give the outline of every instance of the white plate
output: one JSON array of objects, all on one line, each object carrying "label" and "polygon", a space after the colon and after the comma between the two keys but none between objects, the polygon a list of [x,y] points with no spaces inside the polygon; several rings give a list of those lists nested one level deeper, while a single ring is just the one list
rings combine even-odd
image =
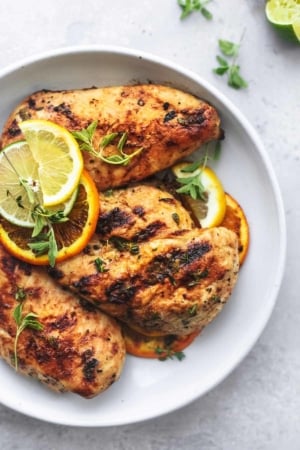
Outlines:
[{"label": "white plate", "polygon": [[244,207],[251,229],[251,244],[248,257],[241,271],[239,281],[230,301],[220,315],[185,352],[187,357],[181,362],[173,360],[163,362],[128,357],[121,379],[104,393],[92,400],[85,400],[75,395],[64,395],[53,393],[35,381],[16,374],[4,362],[0,361],[0,377],[1,381],[0,402],[24,414],[55,423],[78,426],[108,426],[132,423],[152,418],[175,410],[198,398],[222,381],[241,361],[256,342],[271,314],[283,275],[286,241],[285,223],[281,196],[269,159],[255,132],[239,111],[221,94],[204,80],[182,68],[153,56],[126,49],[94,47],[66,49],[25,61],[0,73],[1,106],[0,123],[1,127],[14,106],[28,94],[43,88],[56,89],[125,84],[133,81],[166,83],[190,92],[211,102],[221,114],[226,135],[220,161],[214,166],[226,188]]}]

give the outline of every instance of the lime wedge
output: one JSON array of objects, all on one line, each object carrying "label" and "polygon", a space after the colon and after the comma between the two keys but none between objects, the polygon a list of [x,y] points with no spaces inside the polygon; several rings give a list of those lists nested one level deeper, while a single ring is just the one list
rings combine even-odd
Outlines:
[{"label": "lime wedge", "polygon": [[266,15],[267,19],[276,30],[285,38],[292,41],[300,43],[300,0],[269,0],[266,5],[265,10]]}]

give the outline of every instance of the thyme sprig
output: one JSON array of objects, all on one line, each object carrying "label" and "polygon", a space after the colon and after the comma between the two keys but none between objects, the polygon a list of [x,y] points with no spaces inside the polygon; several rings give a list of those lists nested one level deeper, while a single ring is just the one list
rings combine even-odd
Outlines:
[{"label": "thyme sprig", "polygon": [[[79,144],[81,150],[86,151],[94,156],[99,159],[109,164],[116,165],[128,165],[134,157],[138,155],[143,149],[142,147],[137,149],[134,153],[128,154],[124,152],[124,147],[127,141],[127,133],[118,133],[116,132],[108,134],[103,137],[97,150],[93,144],[94,136],[97,126],[97,121],[94,121],[86,128],[79,131],[73,131],[72,134]],[[104,152],[107,147],[119,136],[117,147],[118,153],[111,155],[105,156]]]},{"label": "thyme sprig", "polygon": [[182,168],[181,171],[183,173],[189,173],[194,174],[189,177],[177,177],[176,181],[182,185],[176,191],[177,193],[182,194],[190,195],[194,200],[199,199],[206,202],[207,198],[206,190],[201,181],[201,172],[206,168],[207,164],[210,159],[214,160],[218,160],[221,150],[221,146],[220,141],[217,141],[215,145],[214,152],[210,157],[209,155],[207,146],[206,152],[202,159],[199,161],[194,162]]},{"label": "thyme sprig", "polygon": [[[218,41],[219,47],[223,55],[227,58],[225,58],[219,55],[216,56],[219,66],[213,70],[215,74],[222,76],[227,73],[228,79],[228,85],[236,89],[240,89],[248,87],[248,84],[245,80],[240,74],[240,66],[236,64],[236,62],[239,52],[241,43],[237,44],[227,40],[220,40]],[[230,62],[228,58],[233,58]]]},{"label": "thyme sprig", "polygon": [[212,13],[206,8],[206,5],[212,0],[178,0],[178,5],[181,7],[182,11],[180,18],[180,19],[184,19],[192,13],[198,11],[208,20],[211,20],[213,17]]},{"label": "thyme sprig", "polygon": [[15,308],[13,312],[13,317],[16,323],[17,328],[15,337],[14,342],[14,360],[15,370],[18,371],[18,353],[17,351],[18,341],[21,334],[26,328],[28,328],[39,331],[43,330],[43,326],[37,319],[38,315],[33,312],[30,312],[23,316],[23,303],[26,298],[26,293],[22,288],[18,288],[17,292],[15,295],[16,300],[19,302]]}]

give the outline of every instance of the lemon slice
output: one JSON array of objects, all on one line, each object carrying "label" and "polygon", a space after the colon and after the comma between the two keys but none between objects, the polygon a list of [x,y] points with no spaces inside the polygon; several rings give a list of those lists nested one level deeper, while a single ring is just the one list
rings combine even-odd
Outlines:
[{"label": "lemon slice", "polygon": [[202,228],[214,227],[220,225],[225,215],[226,209],[226,199],[224,190],[221,182],[215,173],[211,168],[199,166],[191,172],[186,170],[192,164],[189,162],[182,162],[173,167],[172,170],[179,181],[184,179],[191,180],[193,179],[193,183],[198,183],[203,193],[202,198],[194,198],[188,194],[183,194],[183,198],[184,202],[191,211],[194,217]]},{"label": "lemon slice", "polygon": [[[39,188],[39,183],[38,166],[26,141],[20,141],[7,146],[4,150],[0,152],[0,215],[13,224],[24,227],[33,227],[35,222],[32,216],[33,207],[37,204],[41,204],[42,200]],[[69,199],[61,204],[54,207],[47,208],[51,211],[61,210],[67,216],[71,210],[76,199],[77,193],[77,187]],[[31,198],[28,194],[28,190],[32,191]],[[32,204],[30,200],[33,195]]]},{"label": "lemon slice", "polygon": [[300,43],[300,4],[299,0],[270,0],[266,3],[265,10],[266,16],[268,20],[272,25],[284,38]]},{"label": "lemon slice", "polygon": [[[100,204],[98,192],[94,182],[89,174],[83,171],[76,194],[74,200],[73,206],[68,216],[68,221],[64,222],[58,222],[52,224],[57,245],[57,251],[56,262],[63,261],[77,254],[85,248],[90,240],[95,231],[98,221]],[[46,250],[44,254],[37,254],[31,249],[29,244],[34,242],[31,229],[14,225],[0,216],[0,241],[7,251],[18,259],[34,265],[49,265],[49,255]],[[70,207],[69,202],[66,207]]]},{"label": "lemon slice", "polygon": [[83,167],[83,158],[77,142],[69,131],[54,123],[46,120],[37,119],[35,120],[27,120],[18,124],[30,148],[32,155],[38,166],[38,177],[43,199],[42,203],[45,207],[57,205],[62,203],[68,199],[74,191],[79,182]]}]

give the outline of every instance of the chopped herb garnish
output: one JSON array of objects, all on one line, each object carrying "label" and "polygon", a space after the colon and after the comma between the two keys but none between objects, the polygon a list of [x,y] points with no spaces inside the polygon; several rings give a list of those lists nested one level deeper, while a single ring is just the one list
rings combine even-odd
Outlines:
[{"label": "chopped herb garnish", "polygon": [[109,240],[109,241],[117,250],[122,251],[128,251],[133,255],[138,255],[139,253],[139,246],[137,243],[129,241],[127,239],[120,237],[116,236],[112,236]]},{"label": "chopped herb garnish", "polygon": [[[236,89],[247,88],[248,84],[240,74],[240,66],[236,64],[236,61],[239,53],[240,45],[227,40],[219,40],[219,48],[224,56],[228,57],[227,58],[217,55],[216,58],[219,64],[219,66],[213,70],[216,74],[222,76],[227,72],[228,80],[228,85]],[[227,59],[232,57],[231,62]]]},{"label": "chopped herb garnish", "polygon": [[201,174],[210,159],[215,160],[219,158],[221,151],[221,144],[219,140],[214,143],[214,153],[210,157],[208,153],[209,147],[207,147],[206,152],[203,158],[199,161],[193,162],[181,168],[180,170],[184,175],[189,173],[194,174],[189,177],[177,177],[176,181],[182,185],[175,191],[180,194],[185,194],[191,196],[194,200],[199,199],[207,203],[207,194],[203,185],[201,181]]},{"label": "chopped herb garnish", "polygon": [[100,258],[96,258],[94,262],[97,270],[99,273],[103,273],[108,272],[108,268],[104,267],[106,266],[106,262]]},{"label": "chopped herb garnish", "polygon": [[194,316],[197,314],[198,306],[199,305],[195,304],[193,306],[188,309],[189,315],[193,317]]},{"label": "chopped herb garnish", "polygon": [[15,299],[19,302],[21,302],[25,300],[27,295],[26,296],[26,291],[21,287],[17,287],[17,290],[15,294]]},{"label": "chopped herb garnish", "polygon": [[182,11],[180,18],[180,19],[184,19],[192,13],[197,11],[201,13],[207,20],[211,20],[213,17],[212,13],[206,8],[206,5],[212,0],[178,0],[178,5],[181,7]]},{"label": "chopped herb garnish", "polygon": [[172,213],[172,218],[177,225],[179,225],[180,221],[180,218],[178,214],[176,213]]},{"label": "chopped herb garnish", "polygon": [[[134,153],[128,154],[124,152],[124,148],[127,141],[127,133],[111,133],[103,137],[98,148],[99,149],[95,149],[93,142],[94,136],[97,126],[97,121],[93,121],[87,128],[80,131],[73,131],[72,133],[73,137],[77,140],[80,146],[81,150],[86,151],[94,156],[99,159],[109,164],[118,165],[123,165],[125,166],[129,164],[131,160],[141,152],[144,148],[139,148]],[[107,147],[114,142],[116,138],[119,138],[117,145],[118,153],[111,155],[105,156],[104,152]]]},{"label": "chopped herb garnish", "polygon": [[14,342],[14,358],[15,370],[18,371],[18,360],[17,349],[18,341],[19,337],[23,331],[27,328],[33,329],[39,331],[43,330],[43,326],[37,319],[37,314],[30,312],[23,317],[23,303],[19,302],[15,309],[14,308],[13,316],[17,326],[17,329]]},{"label": "chopped herb garnish", "polygon": [[182,361],[185,357],[185,354],[181,351],[175,351],[169,348],[164,348],[158,347],[155,349],[155,353],[158,355],[158,359],[161,361],[164,361],[168,359],[172,359],[176,358],[178,361]]}]

